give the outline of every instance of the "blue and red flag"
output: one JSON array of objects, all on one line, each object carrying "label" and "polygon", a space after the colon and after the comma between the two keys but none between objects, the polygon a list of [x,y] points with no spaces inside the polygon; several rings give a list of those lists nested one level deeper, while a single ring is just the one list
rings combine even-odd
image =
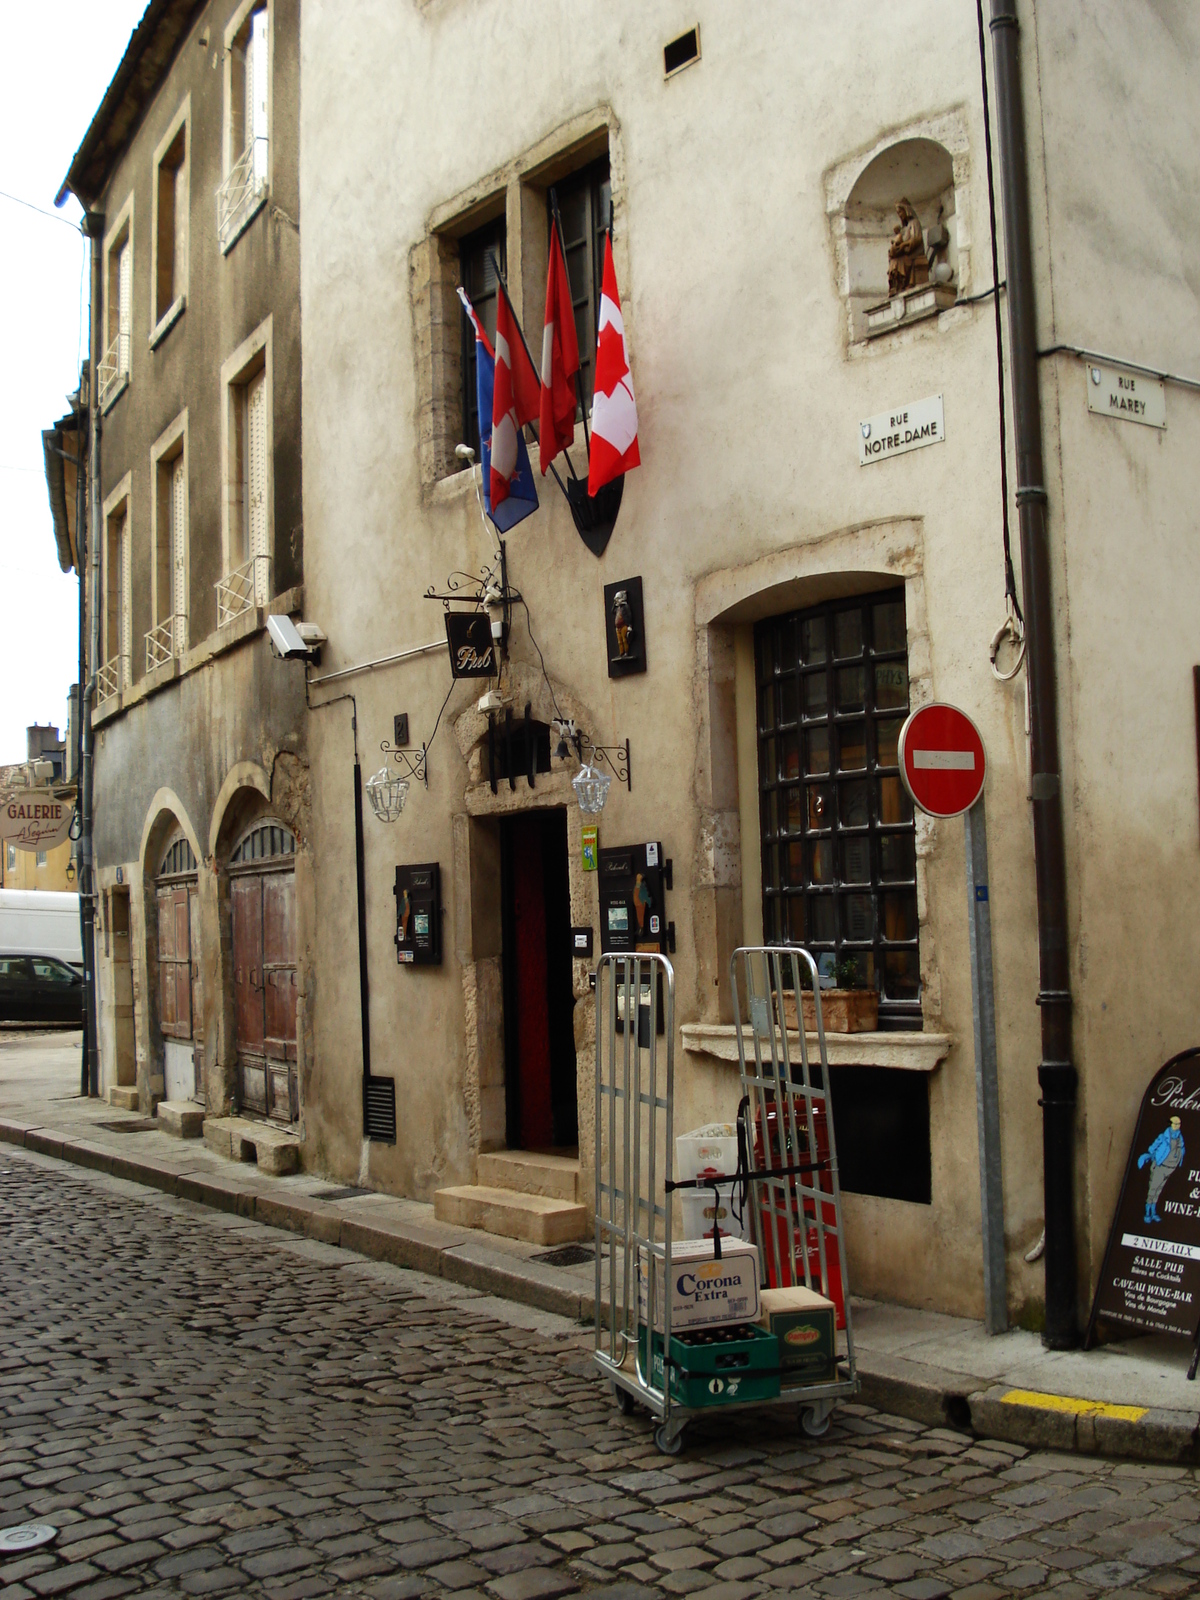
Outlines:
[{"label": "blue and red flag", "polygon": [[[496,353],[465,291],[460,287],[457,292],[475,333],[477,403],[481,442],[484,508],[500,533],[505,533],[537,509],[539,503],[525,441],[520,428],[530,417],[519,414],[528,407],[520,405],[513,392],[513,366],[511,351],[514,342],[532,371],[519,334],[512,331],[512,316],[501,288],[497,306],[498,344],[501,349],[501,418],[498,428],[494,418],[496,399]],[[500,442],[500,460],[493,459],[493,436]]]}]

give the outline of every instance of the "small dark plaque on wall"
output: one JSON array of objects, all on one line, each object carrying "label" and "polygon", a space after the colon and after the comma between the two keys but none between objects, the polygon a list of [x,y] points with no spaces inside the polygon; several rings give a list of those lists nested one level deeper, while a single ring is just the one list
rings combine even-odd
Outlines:
[{"label": "small dark plaque on wall", "polygon": [[608,669],[609,677],[618,677],[647,671],[642,585],[641,576],[606,585],[604,592]]},{"label": "small dark plaque on wall", "polygon": [[1093,1340],[1097,1319],[1195,1340],[1200,1322],[1200,1047],[1177,1054],[1155,1073],[1144,1095],[1093,1306],[1085,1347]]},{"label": "small dark plaque on wall", "polygon": [[452,675],[455,679],[490,677],[496,672],[496,659],[495,644],[491,635],[489,618],[486,612],[447,611],[445,617]]}]

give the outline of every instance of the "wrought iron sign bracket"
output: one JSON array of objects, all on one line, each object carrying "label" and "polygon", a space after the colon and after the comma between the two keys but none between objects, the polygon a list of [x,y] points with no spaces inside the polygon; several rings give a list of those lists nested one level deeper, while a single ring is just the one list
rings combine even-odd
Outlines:
[{"label": "wrought iron sign bracket", "polygon": [[597,759],[603,764],[609,767],[618,782],[624,784],[630,794],[632,789],[631,776],[630,743],[628,738],[620,744],[612,746],[603,746],[593,743],[585,733],[578,736],[589,749],[589,759],[594,763]]},{"label": "wrought iron sign bracket", "polygon": [[400,768],[406,778],[422,783],[428,790],[427,746],[423,744],[419,752],[414,756],[384,740],[380,745],[381,752],[392,758]]},{"label": "wrought iron sign bracket", "polygon": [[[454,604],[471,603],[476,610],[486,610],[492,623],[492,633],[498,647],[497,657],[506,657],[514,604],[524,603],[521,594],[509,586],[507,571],[507,554],[504,539],[499,539],[499,568],[498,583],[495,562],[481,569],[477,575],[455,570],[447,578],[445,592],[436,590],[431,584],[425,592],[424,598],[440,600],[448,613]],[[499,634],[494,630],[497,620],[500,624]]]}]

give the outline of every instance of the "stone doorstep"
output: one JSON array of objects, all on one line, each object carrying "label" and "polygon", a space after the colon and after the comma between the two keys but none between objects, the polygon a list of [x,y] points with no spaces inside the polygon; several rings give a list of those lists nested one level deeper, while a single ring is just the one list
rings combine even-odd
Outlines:
[{"label": "stone doorstep", "polygon": [[275,1177],[299,1170],[300,1139],[281,1129],[240,1117],[218,1118],[204,1117],[203,1122],[203,1137],[207,1146],[226,1159],[257,1164],[259,1171]]},{"label": "stone doorstep", "polygon": [[578,1157],[551,1152],[507,1150],[481,1153],[477,1159],[477,1180],[479,1185],[566,1201],[575,1204],[579,1203],[580,1164]]},{"label": "stone doorstep", "polygon": [[158,1103],[155,1114],[163,1132],[184,1139],[201,1137],[205,1120],[205,1113],[199,1105],[190,1101],[164,1101]]},{"label": "stone doorstep", "polygon": [[434,1213],[437,1220],[448,1224],[478,1229],[535,1244],[554,1245],[586,1237],[589,1231],[586,1207],[572,1202],[483,1185],[450,1186],[434,1192]]},{"label": "stone doorstep", "polygon": [[113,1085],[108,1088],[107,1099],[110,1106],[132,1112],[140,1111],[139,1092],[136,1085]]}]

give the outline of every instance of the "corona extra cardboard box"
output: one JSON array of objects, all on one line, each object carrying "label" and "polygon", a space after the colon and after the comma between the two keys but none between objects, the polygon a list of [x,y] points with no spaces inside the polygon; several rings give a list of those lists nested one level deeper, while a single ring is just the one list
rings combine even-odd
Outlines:
[{"label": "corona extra cardboard box", "polygon": [[[689,1329],[759,1322],[759,1276],[757,1248],[751,1243],[730,1237],[721,1239],[721,1260],[714,1260],[712,1238],[673,1243],[670,1279],[672,1333]],[[656,1282],[655,1327],[661,1330],[663,1324],[664,1262],[661,1252],[654,1253]],[[648,1319],[648,1274],[645,1256],[639,1257],[639,1313],[643,1325]]]},{"label": "corona extra cardboard box", "polygon": [[832,1301],[804,1286],[762,1290],[758,1323],[777,1337],[783,1386],[832,1382],[836,1379],[835,1309]]}]

